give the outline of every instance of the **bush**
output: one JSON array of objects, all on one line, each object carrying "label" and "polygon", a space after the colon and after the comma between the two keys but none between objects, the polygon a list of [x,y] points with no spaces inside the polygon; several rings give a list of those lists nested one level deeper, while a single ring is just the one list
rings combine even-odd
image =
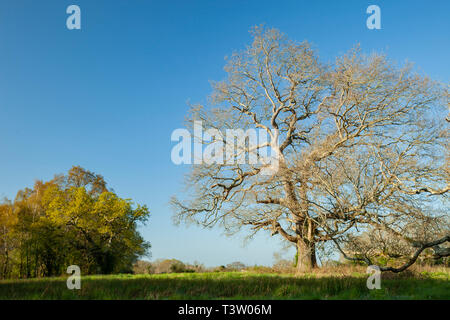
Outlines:
[{"label": "bush", "polygon": [[183,262],[179,261],[176,261],[170,265],[170,272],[173,273],[181,273],[190,271],[194,272],[194,270],[188,270]]},{"label": "bush", "polygon": [[149,274],[154,273],[154,269],[151,263],[147,261],[139,260],[133,265],[133,273],[136,274]]},{"label": "bush", "polygon": [[272,268],[275,272],[286,273],[292,273],[295,269],[294,263],[291,260],[281,259],[274,264]]},{"label": "bush", "polygon": [[245,264],[242,263],[242,262],[236,261],[238,262],[234,262],[227,265],[226,268],[229,271],[240,271],[246,268]]},{"label": "bush", "polygon": [[204,272],[205,268],[202,264],[196,263],[193,265],[186,264],[179,260],[173,259],[160,259],[153,262],[153,273],[159,274],[166,273],[185,273]]}]

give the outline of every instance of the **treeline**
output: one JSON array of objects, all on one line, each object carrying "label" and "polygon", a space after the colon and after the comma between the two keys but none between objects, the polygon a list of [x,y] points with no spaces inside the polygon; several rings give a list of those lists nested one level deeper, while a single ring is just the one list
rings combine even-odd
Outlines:
[{"label": "treeline", "polygon": [[0,205],[0,278],[26,278],[64,275],[69,265],[78,265],[81,269],[82,274],[104,274],[124,272],[132,272],[133,265],[139,257],[147,254],[150,246],[137,231],[137,224],[145,222],[150,214],[146,206],[134,206],[130,200],[118,197],[107,185],[103,177],[80,167],[74,167],[65,175],[58,175],[49,182],[37,181],[32,189],[28,188],[19,191],[14,201],[4,200]]},{"label": "treeline", "polygon": [[207,268],[202,264],[198,262],[194,262],[193,264],[185,263],[179,260],[175,259],[159,259],[152,262],[140,260],[135,263],[133,267],[133,273],[138,274],[154,274],[177,273],[192,273],[215,272],[237,271],[241,271],[247,268],[244,263],[238,262],[234,262],[229,264],[216,267],[211,267]]},{"label": "treeline", "polygon": [[[239,261],[224,265],[210,267],[206,267],[197,261],[192,264],[183,262],[176,259],[159,259],[151,262],[143,260],[139,260],[133,265],[133,274],[145,274],[149,275],[154,274],[189,273],[207,273],[230,272],[258,273],[263,274],[296,274],[296,264],[295,259],[276,259],[275,263],[271,266],[259,265],[246,265]],[[352,262],[341,258],[340,262],[332,259],[323,261],[320,267],[313,271],[317,274],[344,274],[365,273],[367,270],[367,265],[357,262]],[[425,259],[417,263],[409,270],[408,275],[417,274],[423,274],[423,272],[441,272],[443,268],[448,267],[448,260],[444,261],[428,260]]]},{"label": "treeline", "polygon": [[247,266],[243,263],[238,261],[223,265],[212,267],[206,267],[202,264],[198,262],[194,262],[193,264],[185,263],[176,259],[159,259],[152,262],[140,260],[135,263],[133,267],[133,274],[155,274],[178,273],[197,273],[220,272],[233,272],[237,271],[239,272],[243,271],[254,272],[280,272],[291,273],[295,271],[293,261],[283,259],[279,259],[274,263],[272,267],[253,265],[255,266]]}]

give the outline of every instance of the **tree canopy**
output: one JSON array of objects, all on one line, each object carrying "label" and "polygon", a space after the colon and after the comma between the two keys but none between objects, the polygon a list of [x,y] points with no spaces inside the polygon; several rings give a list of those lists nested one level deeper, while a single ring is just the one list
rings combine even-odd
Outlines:
[{"label": "tree canopy", "polygon": [[150,246],[137,231],[138,223],[145,223],[149,216],[149,211],[146,206],[136,205],[129,199],[122,199],[109,188],[102,176],[76,166],[65,175],[58,175],[49,182],[37,181],[32,189],[26,188],[19,191],[13,202],[5,201],[0,207],[0,231],[2,235],[0,242],[0,274],[1,278],[16,277],[32,277],[60,275],[66,272],[67,267],[71,265],[79,265],[83,274],[125,272],[131,272],[133,263],[140,257],[147,254]]},{"label": "tree canopy", "polygon": [[[204,162],[195,164],[186,181],[190,196],[172,198],[177,221],[194,221],[205,226],[221,225],[231,234],[245,228],[252,233],[267,229],[273,235],[279,235],[297,247],[299,271],[308,270],[316,265],[316,246],[331,242],[339,249],[356,234],[381,230],[403,240],[419,254],[426,248],[449,242],[448,215],[449,168],[448,163],[448,91],[446,87],[415,71],[410,64],[400,65],[392,63],[386,56],[378,54],[365,55],[357,47],[330,63],[321,62],[316,52],[308,42],[299,43],[289,39],[277,30],[258,27],[252,30],[253,42],[243,50],[236,52],[228,59],[225,69],[227,78],[213,84],[213,92],[207,104],[193,105],[188,121],[200,121],[203,128],[217,133],[198,138],[201,144],[235,145],[223,132],[229,128],[242,129],[244,134],[255,128],[266,130],[271,143],[259,143],[249,148],[249,134],[232,161]],[[278,157],[278,169],[271,174],[262,174],[267,164],[262,161],[255,163],[243,163],[241,154],[253,152],[257,157],[269,146]],[[367,252],[360,252],[357,256],[347,257],[371,262]],[[424,232],[409,232],[411,225]],[[414,262],[415,253],[405,266]],[[388,267],[382,270],[405,270]]]}]

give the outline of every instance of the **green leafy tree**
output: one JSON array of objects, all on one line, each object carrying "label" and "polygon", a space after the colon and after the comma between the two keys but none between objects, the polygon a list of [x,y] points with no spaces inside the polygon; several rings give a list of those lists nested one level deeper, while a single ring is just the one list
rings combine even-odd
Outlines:
[{"label": "green leafy tree", "polygon": [[[0,206],[0,232],[6,233],[0,242],[3,249],[0,256],[1,275],[5,278],[14,275],[21,277],[29,277],[50,276],[63,274],[68,266],[74,264],[81,267],[83,274],[102,273],[132,272],[132,267],[139,257],[147,254],[150,246],[137,231],[138,224],[147,222],[149,211],[146,206],[136,205],[129,199],[121,199],[112,189],[108,189],[103,177],[80,167],[74,167],[65,175],[58,175],[52,180],[48,182],[37,181],[32,189],[27,188],[18,192],[16,199],[13,203]],[[16,239],[13,244],[10,239]]]}]

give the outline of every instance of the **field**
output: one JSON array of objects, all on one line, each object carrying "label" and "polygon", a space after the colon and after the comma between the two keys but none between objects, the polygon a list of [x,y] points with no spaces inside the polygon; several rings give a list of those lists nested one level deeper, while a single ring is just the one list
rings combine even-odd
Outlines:
[{"label": "field", "polygon": [[381,290],[370,290],[365,286],[368,275],[360,270],[343,272],[304,274],[297,276],[293,274],[261,273],[248,271],[242,272],[184,273],[172,274],[144,275],[126,275],[90,276],[82,277],[81,290],[68,290],[66,286],[66,277],[55,278],[20,280],[6,280],[0,281],[0,299],[450,299],[450,270],[442,268],[437,270],[406,273],[401,275],[383,274],[381,280]]}]

